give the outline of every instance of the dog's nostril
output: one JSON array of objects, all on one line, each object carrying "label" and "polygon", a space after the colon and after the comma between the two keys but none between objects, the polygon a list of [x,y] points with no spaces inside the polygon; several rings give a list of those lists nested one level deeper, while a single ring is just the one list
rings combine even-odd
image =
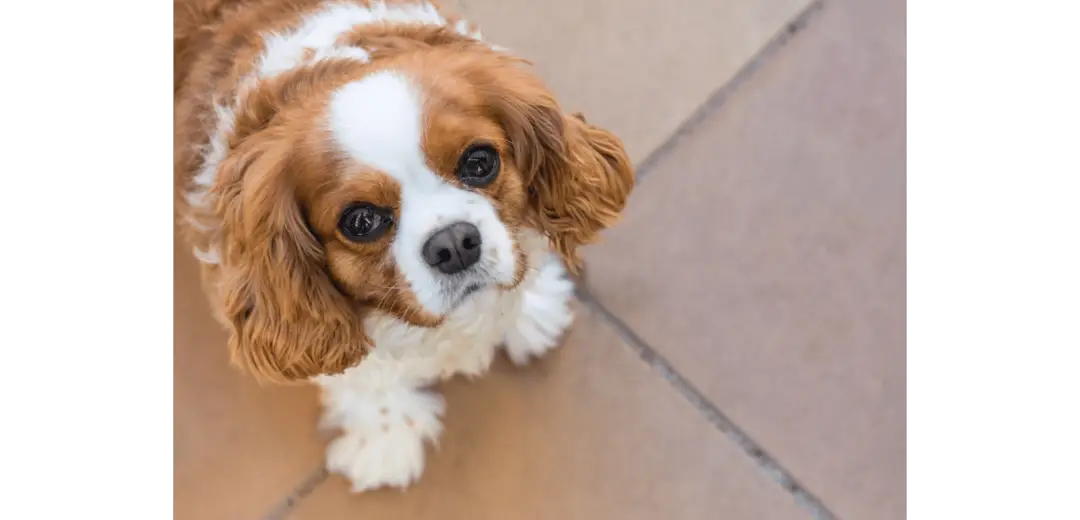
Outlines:
[{"label": "dog's nostril", "polygon": [[452,254],[449,249],[440,249],[436,255],[437,259],[437,263],[443,263],[451,260]]},{"label": "dog's nostril", "polygon": [[480,244],[479,240],[475,239],[476,238],[470,236],[466,236],[462,242],[463,247],[470,250],[475,248],[479,246]]}]

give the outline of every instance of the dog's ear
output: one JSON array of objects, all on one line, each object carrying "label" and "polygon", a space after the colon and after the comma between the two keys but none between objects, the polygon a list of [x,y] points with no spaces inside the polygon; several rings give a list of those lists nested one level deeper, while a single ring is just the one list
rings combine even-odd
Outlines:
[{"label": "dog's ear", "polygon": [[612,133],[586,122],[580,114],[569,116],[564,114],[551,94],[538,80],[517,67],[509,67],[491,76],[487,91],[489,103],[495,110],[508,137],[517,167],[523,175],[529,191],[530,222],[547,235],[572,272],[576,273],[582,264],[577,248],[596,241],[600,231],[614,224],[624,207],[634,184],[633,168],[622,144]]},{"label": "dog's ear", "polygon": [[241,142],[221,164],[215,184],[216,212],[222,216],[222,243],[219,291],[223,301],[222,309],[231,327],[229,346],[233,362],[263,381],[282,383],[301,381],[316,375],[338,373],[359,362],[370,348],[370,343],[362,328],[362,320],[353,305],[337,288],[328,276],[324,248],[308,227],[291,187],[289,145],[266,132]]},{"label": "dog's ear", "polygon": [[607,130],[587,123],[579,116],[570,116],[563,119],[563,148],[560,153],[545,156],[529,182],[529,198],[534,224],[550,237],[557,252],[563,257],[572,273],[577,273],[582,263],[577,248],[596,241],[600,231],[611,226],[617,222],[635,183],[633,168],[620,140]]}]

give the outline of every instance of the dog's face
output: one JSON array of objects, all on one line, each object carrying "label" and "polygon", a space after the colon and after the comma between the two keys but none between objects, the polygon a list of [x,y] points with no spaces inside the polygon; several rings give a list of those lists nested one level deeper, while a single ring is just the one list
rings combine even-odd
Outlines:
[{"label": "dog's face", "polygon": [[232,357],[264,380],[289,381],[338,372],[359,361],[370,346],[362,327],[363,313],[374,308],[417,326],[436,327],[472,292],[491,287],[514,289],[529,267],[518,243],[519,231],[528,226],[546,234],[572,271],[580,265],[576,250],[617,218],[633,185],[633,173],[621,144],[610,133],[562,112],[549,92],[512,58],[486,48],[450,46],[392,56],[373,65],[317,65],[289,73],[257,87],[237,113],[236,131],[214,187],[222,228],[221,276],[226,312],[233,324]]},{"label": "dog's face", "polygon": [[524,259],[514,239],[526,216],[527,186],[522,174],[514,163],[506,133],[473,90],[451,82],[423,84],[426,78],[415,71],[390,69],[374,72],[335,91],[330,100],[327,117],[329,137],[341,159],[333,188],[313,198],[313,207],[320,216],[315,229],[326,245],[331,275],[355,298],[371,301],[417,325],[434,325],[472,291],[492,285],[513,289],[524,274]]}]

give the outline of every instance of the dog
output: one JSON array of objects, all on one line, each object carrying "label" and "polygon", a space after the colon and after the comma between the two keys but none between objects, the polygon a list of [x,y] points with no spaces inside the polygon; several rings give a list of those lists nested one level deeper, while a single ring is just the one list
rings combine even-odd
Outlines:
[{"label": "dog", "polygon": [[228,331],[231,362],[264,383],[313,383],[321,388],[324,427],[339,433],[326,450],[326,468],[347,478],[355,491],[412,485],[423,472],[425,445],[439,436],[445,403],[430,385],[453,375],[483,375],[500,347],[519,366],[554,348],[572,321],[573,275],[582,267],[579,250],[616,222],[634,186],[634,172],[620,139],[581,116],[566,113],[524,60],[485,42],[476,27],[427,0],[174,0],[174,146],[180,228],[201,264],[203,287],[216,317]]}]

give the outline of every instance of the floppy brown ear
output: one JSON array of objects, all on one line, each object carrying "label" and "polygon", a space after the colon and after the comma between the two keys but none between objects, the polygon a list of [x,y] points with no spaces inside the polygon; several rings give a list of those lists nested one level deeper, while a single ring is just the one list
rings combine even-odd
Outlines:
[{"label": "floppy brown ear", "polygon": [[215,186],[218,214],[222,216],[222,238],[220,290],[223,301],[222,309],[231,326],[229,345],[232,361],[261,380],[282,383],[304,380],[316,375],[338,373],[360,361],[371,346],[362,328],[362,320],[352,304],[334,285],[326,271],[325,251],[306,223],[289,184],[289,145],[272,142],[272,137],[257,136],[237,146],[221,166]]},{"label": "floppy brown ear", "polygon": [[556,250],[565,260],[571,272],[578,274],[581,264],[578,247],[595,242],[600,231],[613,225],[617,222],[635,183],[633,168],[620,140],[607,130],[587,123],[581,115],[563,118],[563,138],[564,148],[561,152],[545,156],[529,185],[529,198],[534,224],[550,237]]}]

